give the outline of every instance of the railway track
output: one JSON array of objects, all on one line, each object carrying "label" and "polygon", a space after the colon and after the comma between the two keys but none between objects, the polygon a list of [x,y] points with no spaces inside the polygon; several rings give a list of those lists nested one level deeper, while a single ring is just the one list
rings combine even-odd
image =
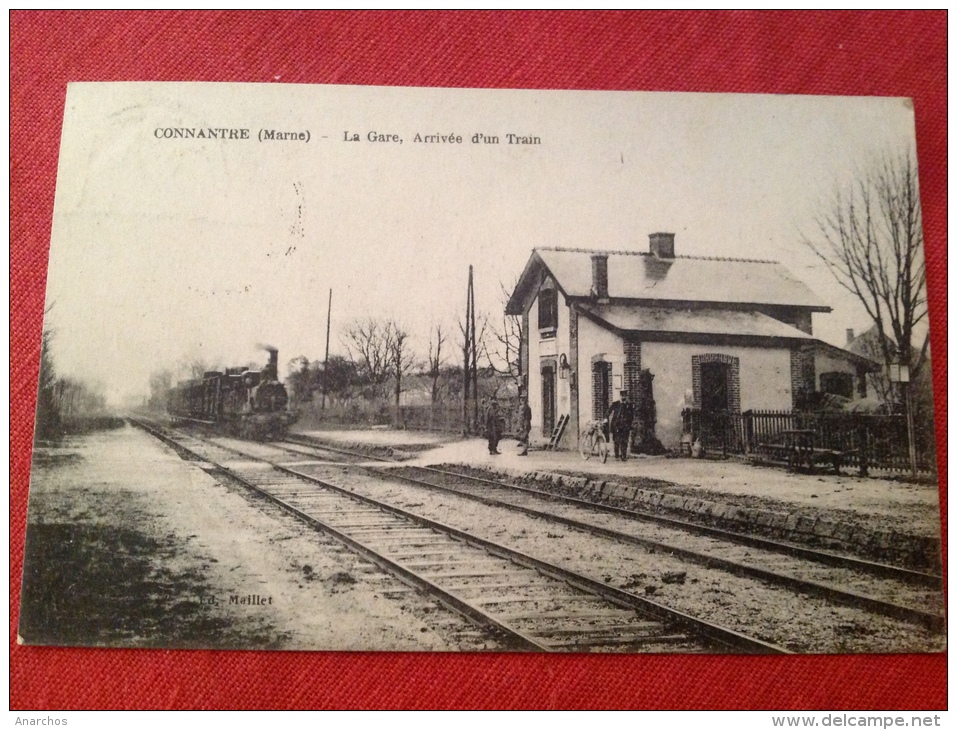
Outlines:
[{"label": "railway track", "polygon": [[202,462],[205,469],[225,474],[317,529],[332,535],[374,564],[498,636],[517,650],[552,651],[704,652],[789,653],[783,649],[677,611],[516,550],[353,491],[285,465],[276,464],[235,449],[145,423],[136,422],[189,458]]},{"label": "railway track", "polygon": [[[365,471],[428,489],[451,493],[486,504],[549,520],[615,540],[666,553],[711,568],[716,568],[919,625],[937,633],[944,630],[940,576],[753,536],[730,532],[660,516],[597,504],[450,470],[407,465],[386,470],[366,465]],[[327,454],[340,454],[351,460],[370,461],[370,457],[323,444],[315,447]],[[310,443],[298,439],[292,453],[309,454]]]}]

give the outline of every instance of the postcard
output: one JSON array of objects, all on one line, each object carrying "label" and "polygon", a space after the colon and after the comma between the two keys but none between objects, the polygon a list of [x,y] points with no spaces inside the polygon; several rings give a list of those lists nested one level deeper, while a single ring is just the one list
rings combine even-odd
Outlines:
[{"label": "postcard", "polygon": [[939,505],[922,229],[913,109],[908,99],[191,83],[75,83],[67,92],[52,231],[19,625],[19,642],[32,645],[300,650],[625,652],[630,653],[849,653],[938,652],[946,649]]}]

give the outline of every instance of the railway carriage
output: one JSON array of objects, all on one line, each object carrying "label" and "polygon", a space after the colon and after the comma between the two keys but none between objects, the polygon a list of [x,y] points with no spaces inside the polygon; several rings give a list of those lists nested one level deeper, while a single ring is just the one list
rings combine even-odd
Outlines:
[{"label": "railway carriage", "polygon": [[269,349],[269,363],[260,370],[238,367],[228,368],[224,371],[206,371],[201,378],[183,382],[171,389],[167,399],[167,411],[174,420],[208,424],[233,435],[251,439],[266,440],[283,437],[296,416],[288,408],[289,401],[286,389],[278,379],[278,351]]}]

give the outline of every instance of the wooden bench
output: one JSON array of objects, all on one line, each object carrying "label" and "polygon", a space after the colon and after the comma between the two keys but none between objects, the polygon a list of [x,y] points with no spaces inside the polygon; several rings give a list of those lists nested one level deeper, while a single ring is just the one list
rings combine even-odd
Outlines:
[{"label": "wooden bench", "polygon": [[777,443],[765,443],[757,445],[757,451],[760,455],[765,456],[772,462],[786,464],[789,471],[797,471],[803,468],[807,469],[809,473],[814,473],[816,466],[821,463],[827,463],[831,465],[834,474],[840,475],[845,457],[854,454],[857,450],[849,450],[845,451],[818,447],[813,446],[815,432],[811,430],[800,429],[779,432],[784,441]]},{"label": "wooden bench", "polygon": [[814,473],[815,466],[820,463],[830,463],[834,475],[840,475],[843,463],[846,456],[856,453],[856,450],[844,451],[822,448],[812,448],[809,450],[798,454],[798,459],[793,469],[800,468],[801,464],[806,464],[810,473]]},{"label": "wooden bench", "polygon": [[790,461],[791,455],[791,447],[781,443],[761,443],[756,446],[755,453],[759,460],[779,464],[786,465]]}]

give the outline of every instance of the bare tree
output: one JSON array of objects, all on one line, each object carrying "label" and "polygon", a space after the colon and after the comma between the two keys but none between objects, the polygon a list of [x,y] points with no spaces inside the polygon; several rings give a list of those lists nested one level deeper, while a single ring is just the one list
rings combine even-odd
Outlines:
[{"label": "bare tree", "polygon": [[384,320],[371,317],[363,320],[357,320],[347,327],[343,335],[343,341],[361,374],[379,395],[382,387],[391,377],[395,379],[395,402],[398,409],[402,378],[412,366],[413,360],[409,352],[408,345],[409,333],[394,320]]},{"label": "bare tree", "polygon": [[[483,359],[488,361],[490,357],[488,343],[490,327],[487,314],[479,312],[476,317],[476,332],[475,336],[476,350],[476,361],[480,363]],[[459,331],[459,347],[464,353],[466,331],[464,318],[460,318],[457,322],[457,326]]]},{"label": "bare tree", "polygon": [[360,369],[361,373],[377,392],[392,374],[392,361],[393,355],[391,351],[390,336],[391,323],[370,317],[363,320],[357,320],[347,326],[343,333],[342,340],[349,352],[350,356]]},{"label": "bare tree", "polygon": [[433,327],[430,331],[430,336],[428,348],[428,374],[431,380],[431,400],[434,405],[439,399],[439,380],[441,371],[441,367],[448,355],[443,355],[442,348],[446,341],[446,334],[443,330],[442,325],[438,324]]},{"label": "bare tree", "polygon": [[106,401],[102,385],[98,383],[88,383],[80,380],[69,378],[59,378],[56,383],[55,390],[57,408],[60,422],[63,426],[76,427],[78,423],[84,419],[96,418],[106,413]]},{"label": "bare tree", "polygon": [[[877,362],[885,362],[885,348],[880,341],[887,338],[880,332],[879,332],[876,325],[860,335],[854,342],[853,351]],[[888,371],[886,367],[879,371],[867,373],[868,388],[876,395],[877,400],[884,404],[889,405],[894,403],[896,399],[894,384],[890,381]],[[884,343],[892,352],[896,352],[895,344],[891,343]]]},{"label": "bare tree", "polygon": [[803,243],[821,259],[841,285],[856,296],[876,325],[881,356],[886,366],[898,361],[910,366],[913,382],[925,363],[929,344],[929,333],[916,353],[912,341],[917,327],[928,315],[921,211],[916,162],[911,152],[894,156],[886,155],[848,189],[838,191],[830,205],[817,220],[817,230],[813,236],[803,236]]},{"label": "bare tree", "polygon": [[[507,375],[513,379],[517,386],[522,386],[523,382],[522,360],[523,322],[521,317],[503,314],[501,320],[496,320],[494,324],[489,325],[490,334],[489,343],[486,354],[490,367],[498,373]],[[500,282],[503,312],[510,296],[509,291],[504,284]]]},{"label": "bare tree", "polygon": [[478,375],[478,364],[482,357],[487,357],[487,317],[483,315],[474,315],[474,319],[470,318],[467,311],[458,318],[457,323],[459,338],[457,345],[463,357],[462,373],[464,377],[462,391],[463,421],[463,434],[470,433],[477,427],[479,416]]},{"label": "bare tree", "polygon": [[385,336],[389,361],[391,368],[391,373],[395,379],[395,405],[397,418],[399,413],[402,376],[412,367],[413,359],[408,351],[407,342],[409,333],[392,319],[385,325]]},{"label": "bare tree", "polygon": [[44,330],[42,334],[38,394],[37,403],[35,438],[40,439],[46,439],[54,437],[60,430],[60,415],[57,399],[57,377],[51,353],[53,334],[52,330]]}]

